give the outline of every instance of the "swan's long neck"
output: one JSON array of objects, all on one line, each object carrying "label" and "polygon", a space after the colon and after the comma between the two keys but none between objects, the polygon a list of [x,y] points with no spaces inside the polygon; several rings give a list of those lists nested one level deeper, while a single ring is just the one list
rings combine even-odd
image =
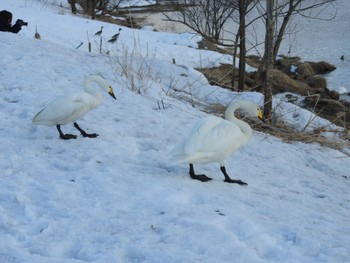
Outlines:
[{"label": "swan's long neck", "polygon": [[90,76],[85,80],[84,85],[84,90],[88,93],[95,96],[99,93],[97,89],[96,88],[92,86],[92,82],[93,82],[97,83],[100,87],[102,90],[104,86],[103,80],[100,77],[96,76]]},{"label": "swan's long neck", "polygon": [[245,122],[236,118],[234,114],[236,110],[242,108],[243,106],[240,102],[236,103],[231,103],[227,108],[225,112],[225,119],[234,123],[239,127],[242,132],[243,133],[249,137],[252,135],[252,130],[250,126]]},{"label": "swan's long neck", "polygon": [[84,83],[84,91],[88,93],[95,97],[95,98],[93,103],[95,107],[99,105],[102,101],[102,94],[99,92],[97,88],[92,85],[92,82],[94,82],[98,84],[101,89],[103,89],[104,88],[103,81],[100,77],[96,76],[91,76],[87,78]]}]

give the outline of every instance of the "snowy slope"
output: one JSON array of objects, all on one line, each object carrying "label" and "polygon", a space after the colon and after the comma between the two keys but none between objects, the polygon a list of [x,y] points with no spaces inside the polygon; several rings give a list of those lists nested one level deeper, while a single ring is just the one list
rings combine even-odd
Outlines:
[{"label": "snowy slope", "polygon": [[[0,262],[72,263],[91,262],[105,263],[116,262],[344,262],[350,262],[350,227],[347,221],[350,215],[349,176],[349,157],[338,151],[302,143],[287,144],[276,138],[256,132],[248,145],[230,157],[226,166],[229,174],[248,183],[247,187],[225,184],[217,164],[198,166],[198,172],[204,172],[215,179],[207,184],[189,179],[187,165],[171,166],[167,161],[169,152],[190,130],[195,121],[204,116],[203,112],[169,96],[170,87],[192,92],[194,97],[212,102],[220,101],[224,104],[238,96],[246,97],[261,103],[259,94],[230,94],[209,86],[203,76],[192,68],[201,61],[198,57],[207,56],[207,63],[215,63],[221,56],[210,52],[191,56],[197,49],[184,47],[193,42],[188,38],[179,53],[177,44],[185,35],[154,33],[150,36],[141,31],[132,32],[123,27],[126,55],[122,48],[112,56],[75,48],[79,29],[86,35],[86,29],[83,25],[90,24],[89,32],[101,25],[99,21],[90,21],[68,15],[58,15],[47,5],[42,9],[35,1],[5,0],[3,4],[17,16],[23,15],[30,22],[41,17],[40,24],[53,25],[52,14],[60,18],[56,31],[41,31],[45,40],[39,41],[33,38],[33,25],[27,28],[19,35],[0,33],[1,46],[0,75],[0,182]],[[101,134],[97,139],[81,138],[68,141],[59,140],[55,127],[33,126],[30,121],[36,113],[58,95],[81,90],[84,77],[94,73],[101,74],[110,81],[116,93],[117,102],[105,96],[101,106],[84,117],[79,123],[87,131]],[[142,95],[129,91],[128,78],[121,74],[123,65],[133,66],[134,70],[147,65],[141,72],[148,76],[136,80],[136,87],[142,88]],[[160,50],[158,55],[147,56],[147,49],[137,47],[138,51],[133,54],[134,32],[147,41],[149,50]],[[172,65],[170,52],[175,52],[180,65]],[[72,125],[62,126],[63,131],[78,134]],[[63,34],[63,28],[72,28],[72,32]],[[152,40],[167,44],[154,46]],[[129,58],[130,63],[122,62]]]}]

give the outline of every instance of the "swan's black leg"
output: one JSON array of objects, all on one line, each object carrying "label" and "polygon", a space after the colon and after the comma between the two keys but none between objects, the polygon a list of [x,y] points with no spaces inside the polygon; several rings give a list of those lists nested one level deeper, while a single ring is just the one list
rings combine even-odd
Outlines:
[{"label": "swan's black leg", "polygon": [[56,127],[60,135],[60,138],[66,140],[72,139],[76,139],[77,137],[76,135],[70,134],[64,134],[61,130],[60,125],[56,125]]},{"label": "swan's black leg", "polygon": [[79,130],[79,131],[82,135],[84,137],[95,138],[99,135],[95,133],[89,134],[87,133],[79,127],[79,125],[75,122],[74,124],[75,128]]},{"label": "swan's black leg", "polygon": [[204,174],[196,175],[194,171],[193,164],[189,164],[189,173],[192,179],[198,180],[204,182],[206,182],[211,180],[213,179],[208,177]]},{"label": "swan's black leg", "polygon": [[230,178],[226,171],[226,170],[225,166],[221,166],[220,169],[221,170],[225,177],[224,183],[225,182],[232,183],[236,183],[240,185],[246,185],[248,184],[240,180],[234,180]]}]

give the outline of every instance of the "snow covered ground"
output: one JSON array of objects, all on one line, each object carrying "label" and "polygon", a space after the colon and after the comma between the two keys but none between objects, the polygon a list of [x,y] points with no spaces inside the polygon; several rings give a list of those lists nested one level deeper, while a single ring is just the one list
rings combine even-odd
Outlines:
[{"label": "snow covered ground", "polygon": [[[247,188],[224,183],[218,164],[197,166],[198,172],[205,172],[214,179],[207,183],[190,180],[187,165],[169,165],[168,152],[189,132],[195,121],[207,115],[197,108],[174,98],[185,96],[204,103],[228,103],[231,99],[246,98],[261,104],[263,99],[259,93],[231,93],[209,85],[205,79],[194,67],[212,65],[231,60],[228,56],[196,49],[197,36],[189,34],[158,33],[145,30],[133,30],[123,27],[117,43],[113,45],[105,43],[120,27],[69,15],[69,10],[51,6],[46,2],[22,0],[1,0],[1,9],[13,11],[14,19],[21,18],[30,23],[18,35],[0,32],[1,49],[0,72],[0,183],[0,263],[34,263],[133,262],[262,262],[332,262],[350,263],[350,234],[349,157],[343,153],[314,144],[288,143],[260,132],[255,132],[249,144],[229,158],[226,166],[230,176],[248,182]],[[107,95],[100,107],[86,115],[78,124],[88,132],[97,132],[100,136],[94,140],[79,136],[76,140],[64,141],[59,139],[56,127],[34,126],[30,123],[34,115],[58,95],[82,90],[83,79],[90,74],[100,74],[111,82],[117,97],[116,102]],[[276,100],[275,104],[291,125],[303,129],[312,115],[290,104]],[[99,54],[99,38],[93,35],[103,25],[103,53]],[[71,124],[61,128],[66,132],[78,134]],[[36,25],[43,40],[33,39]],[[87,34],[94,52],[87,52]],[[327,121],[316,118],[316,125],[327,125]]]}]

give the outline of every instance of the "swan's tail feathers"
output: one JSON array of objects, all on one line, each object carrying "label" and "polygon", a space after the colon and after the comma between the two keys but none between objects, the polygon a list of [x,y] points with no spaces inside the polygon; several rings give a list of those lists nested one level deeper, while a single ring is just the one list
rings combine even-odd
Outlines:
[{"label": "swan's tail feathers", "polygon": [[181,164],[188,163],[186,164],[193,163],[205,163],[209,162],[207,160],[208,156],[207,154],[199,153],[190,154],[186,154],[178,153],[180,154],[175,154],[170,158],[170,162],[173,164]]},{"label": "swan's tail feathers", "polygon": [[195,152],[197,153],[187,154],[182,154],[182,153],[171,155],[169,162],[172,164],[181,164],[185,163],[189,164],[192,163],[201,164],[205,164],[214,162],[218,162],[221,163],[222,158],[218,158],[216,153],[214,152]]},{"label": "swan's tail feathers", "polygon": [[172,165],[183,163],[186,163],[187,161],[187,160],[186,156],[180,155],[172,155],[169,159],[169,163]]},{"label": "swan's tail feathers", "polygon": [[35,124],[41,124],[41,120],[40,115],[45,109],[44,107],[41,111],[36,114],[32,120],[32,123]]},{"label": "swan's tail feathers", "polygon": [[43,108],[41,111],[36,114],[32,120],[32,124],[37,125],[42,125],[51,126],[56,124],[54,123],[48,119],[46,115],[47,115],[45,109],[47,108]]},{"label": "swan's tail feathers", "polygon": [[169,161],[172,165],[177,164],[183,163],[187,163],[189,158],[189,155],[185,152],[184,148],[184,144],[182,143],[177,145],[176,145],[174,149],[169,153],[170,156]]}]

